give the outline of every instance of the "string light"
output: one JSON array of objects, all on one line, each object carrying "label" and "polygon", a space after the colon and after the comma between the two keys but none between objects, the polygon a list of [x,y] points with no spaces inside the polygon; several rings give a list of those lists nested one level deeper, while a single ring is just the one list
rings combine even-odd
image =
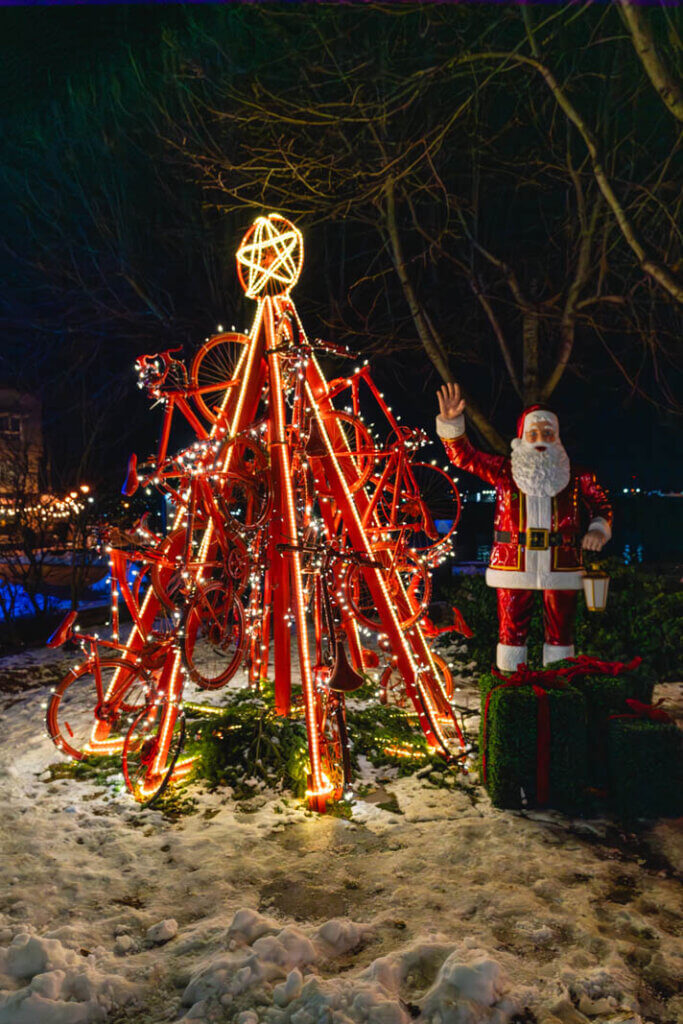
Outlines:
[{"label": "string light", "polygon": [[[421,525],[422,498],[412,475],[413,455],[428,440],[422,431],[402,427],[372,380],[367,359],[337,381],[327,382],[312,349],[317,348],[338,356],[350,356],[347,348],[318,340],[311,346],[289,293],[301,274],[304,241],[297,228],[277,213],[256,219],[237,251],[237,272],[246,295],[258,301],[249,336],[219,334],[205,342],[206,353],[221,345],[242,346],[231,377],[216,387],[218,406],[211,408],[211,429],[202,426],[187,401],[193,394],[184,365],[167,353],[137,360],[138,384],[164,406],[164,424],[153,471],[138,480],[148,490],[157,486],[176,505],[171,531],[166,540],[138,525],[139,551],[130,554],[108,545],[111,561],[113,642],[85,636],[82,643],[96,653],[104,643],[121,652],[122,664],[115,670],[104,701],[116,704],[135,670],[153,665],[147,705],[134,721],[125,740],[105,735],[111,727],[99,718],[92,735],[126,753],[151,743],[151,754],[133,788],[142,799],[155,795],[164,779],[183,704],[184,683],[194,673],[187,666],[199,626],[199,613],[190,613],[197,596],[222,593],[225,609],[241,607],[239,593],[250,588],[238,643],[250,656],[249,679],[256,686],[268,671],[272,601],[281,614],[273,629],[276,705],[289,701],[290,643],[296,636],[311,772],[306,798],[321,811],[329,798],[343,795],[333,741],[323,731],[330,704],[330,665],[322,662],[321,594],[329,594],[354,664],[363,667],[361,636],[373,637],[400,675],[429,742],[449,753],[462,739],[444,691],[441,671],[431,652],[419,620],[428,592],[428,572],[449,553],[446,540],[420,548],[410,537]],[[377,439],[361,415],[360,385],[368,389],[391,433],[386,445]],[[181,411],[198,436],[170,459],[166,452],[174,409]],[[364,627],[355,590],[367,580],[380,628]],[[125,575],[134,563],[153,578],[140,604]],[[126,642],[118,642],[119,591],[134,621]],[[428,755],[407,743],[387,746],[390,756],[420,758]],[[193,762],[177,761],[172,778],[187,777]],[[206,628],[223,628],[209,599]],[[195,713],[220,714],[206,705],[188,704]],[[310,647],[307,626],[312,617],[316,647]],[[346,413],[331,404],[346,395]],[[268,516],[271,484],[275,484],[275,502]],[[267,410],[261,423],[255,420],[258,408]],[[157,628],[162,613],[171,625]],[[231,632],[220,641],[233,644]],[[368,674],[378,684],[381,672]]]},{"label": "string light", "polygon": [[265,217],[257,218],[237,251],[238,276],[248,298],[261,298],[267,293],[277,295],[286,295],[297,281],[303,264],[303,240],[300,232],[288,221],[280,215],[272,213]]},{"label": "string light", "polygon": [[52,494],[47,493],[27,501],[22,501],[12,497],[0,496],[0,518],[14,519],[18,517],[34,517],[43,522],[68,519],[83,512],[88,503],[94,503],[94,498],[89,495],[90,489],[89,485],[81,485],[80,492],[74,491],[63,497],[59,498]]}]

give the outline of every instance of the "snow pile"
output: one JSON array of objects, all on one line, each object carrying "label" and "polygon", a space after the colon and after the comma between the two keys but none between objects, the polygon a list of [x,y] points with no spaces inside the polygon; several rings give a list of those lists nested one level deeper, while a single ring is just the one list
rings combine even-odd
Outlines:
[{"label": "snow pile", "polygon": [[178,931],[178,925],[176,919],[170,918],[157,923],[149,928],[146,933],[146,937],[149,942],[153,944],[163,944],[175,937]]},{"label": "snow pile", "polygon": [[[313,944],[301,930],[292,925],[278,930],[273,934],[273,922],[252,910],[239,910],[228,930],[229,950],[227,954],[216,959],[192,977],[183,994],[183,1004],[191,1006],[213,996],[223,996],[222,1002],[226,1005],[242,993],[285,978],[295,968],[309,966],[316,961],[317,955]],[[237,947],[237,936],[247,945]]]},{"label": "snow pile", "polygon": [[317,942],[324,952],[327,948],[331,956],[341,956],[360,947],[372,933],[372,928],[367,925],[363,925],[344,919],[335,918],[325,923],[319,928],[316,936]]},{"label": "snow pile", "polygon": [[[369,791],[352,802],[352,820],[315,816],[280,793],[237,800],[227,787],[210,793],[195,785],[196,811],[171,822],[161,811],[137,809],[117,782],[53,777],[46,769],[60,757],[42,731],[44,692],[39,688],[0,697],[11,708],[0,719],[0,775],[4,796],[0,884],[0,1024],[94,1024],[126,1020],[139,1024],[184,1019],[190,1024],[498,1024],[538,1020],[539,1024],[634,1024],[683,1020],[679,893],[674,867],[683,855],[680,823],[662,822],[644,834],[612,840],[608,822],[570,822],[552,811],[519,816],[492,809],[483,794],[434,787],[428,778],[398,777],[396,768],[373,769],[362,757],[360,780]],[[204,702],[225,700],[220,692],[190,695]]]},{"label": "snow pile", "polygon": [[[458,943],[431,941],[415,943],[409,948],[374,961],[360,977],[379,984],[379,990],[384,992],[387,1002],[372,1007],[367,1019],[376,1024],[406,1024],[412,1016],[438,1024],[503,1024],[520,1011],[531,992],[522,989],[512,990],[502,965],[487,952],[468,940]],[[364,1017],[352,1014],[353,1018],[360,1021]]]},{"label": "snow pile", "polygon": [[[57,939],[41,938],[26,932],[19,932],[8,947],[0,947],[0,1024],[91,1024],[105,1020],[112,1008],[130,1002],[138,993],[138,987],[116,975],[99,973],[92,962],[92,957],[85,958],[66,948]],[[17,981],[24,982],[23,986],[13,991],[9,990]]]},{"label": "snow pile", "polygon": [[74,965],[78,958],[74,952],[63,947],[57,939],[39,938],[27,932],[19,932],[14,938],[9,947],[0,950],[0,971],[16,979],[31,978],[47,970],[67,968]]},{"label": "snow pile", "polygon": [[621,965],[612,964],[579,974],[567,969],[562,972],[561,979],[573,1004],[585,1015],[593,1016],[602,1015],[613,1015],[618,1011],[626,1011],[632,1014],[639,1010],[638,1001],[632,993],[634,986],[632,977]]},{"label": "snow pile", "polygon": [[553,941],[555,933],[549,925],[537,922],[533,920],[524,919],[517,922],[515,926],[515,931],[519,936],[537,946],[541,946],[546,945]]},{"label": "snow pile", "polygon": [[240,941],[245,944],[250,944],[262,936],[276,933],[279,929],[279,925],[274,921],[249,908],[245,908],[237,911],[228,930],[227,936],[230,943],[230,948],[235,948],[235,940]]},{"label": "snow pile", "polygon": [[373,934],[373,928],[342,918],[329,919],[310,938],[298,927],[279,928],[273,921],[252,910],[238,910],[227,932],[228,952],[210,960],[192,977],[182,996],[183,1005],[189,1007],[184,1020],[203,1020],[214,1004],[232,1008],[239,1024],[253,1024],[248,1006],[266,1005],[265,1018],[272,1024],[311,1024],[330,1019],[361,1024],[408,1024],[414,1015],[439,1024],[503,1024],[522,1008],[524,993],[511,991],[502,966],[483,949],[433,940],[417,942],[407,948],[376,959],[357,974],[324,978],[314,972],[335,958],[360,951]]},{"label": "snow pile", "polygon": [[501,966],[480,950],[472,951],[464,957],[462,951],[456,950],[443,964],[436,982],[425,1001],[424,1009],[427,1013],[438,1011],[443,1017],[449,1005],[453,1005],[459,1000],[463,999],[489,1007],[497,1003],[503,996],[506,986],[506,980]]}]

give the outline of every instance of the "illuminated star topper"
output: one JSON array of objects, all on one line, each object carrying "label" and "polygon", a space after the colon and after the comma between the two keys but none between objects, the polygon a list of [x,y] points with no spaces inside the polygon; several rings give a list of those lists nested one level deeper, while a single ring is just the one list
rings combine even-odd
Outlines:
[{"label": "illuminated star topper", "polygon": [[286,295],[298,280],[303,261],[303,241],[301,233],[290,221],[278,214],[272,213],[265,217],[259,217],[245,235],[236,254],[238,277],[247,297],[257,298],[263,295]]}]

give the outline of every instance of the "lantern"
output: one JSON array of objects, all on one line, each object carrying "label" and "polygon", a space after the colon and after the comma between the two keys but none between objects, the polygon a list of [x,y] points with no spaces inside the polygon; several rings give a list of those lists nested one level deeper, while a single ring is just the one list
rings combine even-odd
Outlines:
[{"label": "lantern", "polygon": [[596,612],[603,612],[606,607],[610,578],[606,572],[596,567],[592,567],[585,572],[583,579],[583,586],[586,605],[589,611]]}]

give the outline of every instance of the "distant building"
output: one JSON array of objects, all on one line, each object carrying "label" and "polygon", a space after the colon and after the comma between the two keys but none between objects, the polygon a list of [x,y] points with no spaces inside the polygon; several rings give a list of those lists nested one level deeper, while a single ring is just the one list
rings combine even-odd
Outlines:
[{"label": "distant building", "polygon": [[41,403],[37,396],[11,389],[0,388],[0,495],[38,494],[40,490],[40,468],[43,450]]}]

